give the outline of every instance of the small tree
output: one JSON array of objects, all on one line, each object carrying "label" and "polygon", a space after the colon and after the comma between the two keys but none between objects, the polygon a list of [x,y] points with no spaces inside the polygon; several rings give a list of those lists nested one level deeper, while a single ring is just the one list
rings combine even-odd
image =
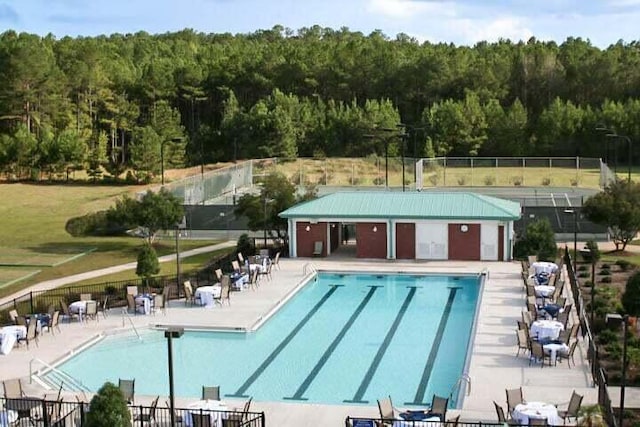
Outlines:
[{"label": "small tree", "polygon": [[516,258],[524,258],[529,255],[537,255],[539,260],[545,260],[554,261],[557,254],[557,248],[553,230],[549,221],[545,218],[541,218],[528,224],[522,237],[515,244],[514,250]]},{"label": "small tree", "polygon": [[631,276],[628,280],[626,284],[625,290],[622,296],[622,303],[626,313],[632,316],[640,316],[640,271]]},{"label": "small tree", "polygon": [[245,232],[238,237],[236,251],[241,253],[245,256],[255,255],[256,250],[253,242]]},{"label": "small tree", "polygon": [[90,402],[90,409],[86,416],[85,425],[88,427],[131,427],[130,413],[123,395],[119,388],[110,382],[106,382],[100,389]]},{"label": "small tree", "polygon": [[144,279],[144,283],[148,286],[148,279],[154,275],[159,273],[160,267],[157,255],[152,246],[148,244],[144,244],[138,253],[136,271],[136,275]]}]

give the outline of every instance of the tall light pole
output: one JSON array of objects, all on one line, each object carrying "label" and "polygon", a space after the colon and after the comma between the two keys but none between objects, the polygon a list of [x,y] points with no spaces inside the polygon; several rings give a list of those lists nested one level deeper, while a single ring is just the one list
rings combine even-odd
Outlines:
[{"label": "tall light pole", "polygon": [[180,252],[179,239],[181,230],[186,229],[186,218],[184,215],[179,223],[176,223],[175,239],[176,251],[176,278],[178,293],[179,294],[181,278],[180,263]]},{"label": "tall light pole", "polygon": [[[596,130],[606,132],[605,137],[609,138],[624,139],[627,144],[627,153],[628,157],[627,162],[628,175],[627,178],[629,184],[631,181],[632,151],[632,146],[630,137],[625,135],[621,135],[617,134],[614,130],[608,128],[601,124],[596,126]],[[615,156],[614,170],[617,174],[617,145],[614,145],[614,158]],[[607,148],[607,158],[608,156],[608,144],[604,144]]]},{"label": "tall light pole", "polygon": [[172,343],[173,338],[178,339],[184,334],[184,328],[178,327],[170,327],[165,330],[164,335],[167,340],[168,350],[168,363],[169,385],[170,411],[170,416],[171,426],[173,427],[176,425],[175,414],[175,404],[174,383],[173,366]]},{"label": "tall light pole", "polygon": [[264,195],[264,207],[263,230],[264,236],[263,234],[264,240],[264,247],[266,250],[267,246],[267,201],[268,199],[266,193]]},{"label": "tall light pole", "polygon": [[161,184],[163,187],[165,183],[164,174],[164,140],[163,142],[162,140],[160,149],[161,148],[160,152],[161,156]]},{"label": "tall light pole", "polygon": [[565,209],[564,212],[566,214],[572,214],[573,216],[573,220],[574,244],[573,267],[574,276],[578,275],[577,274],[577,230],[578,232],[577,223],[578,225],[577,218],[577,211],[574,207],[574,209]]}]

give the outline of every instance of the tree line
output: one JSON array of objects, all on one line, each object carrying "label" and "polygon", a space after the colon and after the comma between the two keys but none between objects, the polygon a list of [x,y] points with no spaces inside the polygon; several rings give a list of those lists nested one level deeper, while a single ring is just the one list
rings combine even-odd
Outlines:
[{"label": "tree line", "polygon": [[418,42],[403,33],[391,38],[378,31],[366,35],[343,28],[338,30],[316,26],[295,31],[278,26],[248,34],[205,34],[190,30],[154,35],[143,32],[94,37],[60,38],[7,31],[0,35],[0,172],[14,179],[60,176],[75,170],[84,170],[97,179],[104,173],[117,177],[127,170],[133,180],[147,180],[158,174],[162,166],[175,167],[256,157],[341,156],[393,155],[426,156],[581,156],[604,157],[604,135],[594,130],[601,124],[636,141],[640,138],[640,44],[621,41],[601,50],[582,38],[569,38],[560,44],[531,39],[526,42],[481,42],[472,47]]}]

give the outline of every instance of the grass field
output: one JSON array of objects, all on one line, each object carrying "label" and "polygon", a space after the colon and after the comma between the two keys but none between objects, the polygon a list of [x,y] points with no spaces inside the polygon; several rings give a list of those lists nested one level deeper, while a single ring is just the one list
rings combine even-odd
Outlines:
[{"label": "grass field", "polygon": [[[423,166],[423,187],[462,186],[502,186],[569,187],[600,188],[600,170],[596,166],[577,169],[571,166],[569,161],[562,165],[552,167],[544,166],[542,160],[539,167],[506,166],[494,167],[481,166],[469,167],[452,165],[445,167],[439,166],[433,167]],[[386,173],[388,173],[389,185],[395,187],[402,186],[402,161],[398,158],[389,158],[385,168],[385,157],[358,158],[300,159],[284,162],[256,161],[254,173],[258,176],[275,170],[284,174],[297,184],[313,184],[339,186],[384,186]],[[405,185],[414,185],[415,166],[412,159],[405,159]],[[633,178],[638,178],[639,171],[633,171]],[[627,176],[619,172],[619,177],[624,178]]]},{"label": "grass field", "polygon": [[[15,184],[0,184],[0,199],[4,201],[0,208],[0,215],[3,219],[3,225],[0,229],[0,240],[5,254],[16,253],[42,254],[45,258],[50,254],[68,254],[82,248],[96,248],[90,253],[69,262],[48,268],[27,279],[0,289],[0,296],[9,294],[34,283],[119,264],[135,261],[142,239],[133,237],[73,237],[67,233],[64,228],[66,222],[69,218],[108,208],[120,196],[142,190],[142,187],[87,185]],[[155,247],[159,256],[175,252],[174,240],[159,241]],[[182,240],[181,249],[182,251],[215,243],[211,241],[198,241]],[[9,282],[3,272],[10,269],[0,267],[0,282]]]},{"label": "grass field", "polygon": [[15,282],[19,281],[24,280],[40,272],[40,270],[29,269],[23,268],[1,268],[0,285],[0,289],[6,286],[9,286]]},{"label": "grass field", "polygon": [[14,248],[0,247],[0,266],[38,266],[53,267],[73,260],[92,252],[96,248],[84,248],[80,247],[74,248],[69,248],[65,247],[50,253],[45,253],[32,250],[28,248]]}]

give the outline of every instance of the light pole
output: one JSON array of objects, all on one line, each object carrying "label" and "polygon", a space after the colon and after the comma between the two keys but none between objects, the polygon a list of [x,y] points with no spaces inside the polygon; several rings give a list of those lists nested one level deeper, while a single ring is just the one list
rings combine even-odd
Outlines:
[{"label": "light pole", "polygon": [[628,315],[623,316],[617,313],[612,314],[606,314],[606,320],[607,324],[614,324],[618,325],[622,321],[623,329],[623,354],[622,367],[621,380],[620,393],[619,416],[618,426],[622,427],[624,418],[625,392],[626,381],[627,359],[627,341]]},{"label": "light pole", "polygon": [[577,217],[577,211],[574,207],[574,209],[565,209],[564,212],[566,214],[572,214],[574,219],[573,223],[574,241],[573,269],[574,275],[575,277],[577,274],[577,234],[578,230],[577,225],[578,224]]},{"label": "light pole", "polygon": [[[622,139],[626,140],[627,146],[628,157],[627,162],[628,175],[627,178],[628,183],[632,182],[631,181],[631,173],[632,153],[632,149],[631,140],[628,136],[624,135],[619,135],[615,133],[609,133],[605,135],[608,137]],[[616,165],[617,163],[617,154],[616,156]]]},{"label": "light pole", "polygon": [[173,338],[178,339],[184,334],[184,328],[176,327],[170,327],[165,330],[164,335],[167,340],[168,350],[168,363],[169,385],[170,411],[170,416],[171,426],[173,427],[176,425],[175,420],[175,400],[174,389],[173,366],[172,343]]},{"label": "light pole", "polygon": [[179,223],[176,223],[176,233],[175,231],[176,236],[175,240],[176,248],[176,278],[178,293],[179,294],[181,278],[180,263],[180,254],[179,249],[180,251],[179,243],[180,231],[186,229],[186,218],[184,215]]},{"label": "light pole", "polygon": [[164,176],[164,140],[163,142],[162,140],[160,149],[161,148],[160,152],[161,156],[161,184],[163,187],[165,183]]},{"label": "light pole", "polygon": [[265,192],[264,199],[264,208],[263,229],[264,236],[263,234],[264,240],[264,247],[266,250],[267,246],[267,202],[268,198]]}]

